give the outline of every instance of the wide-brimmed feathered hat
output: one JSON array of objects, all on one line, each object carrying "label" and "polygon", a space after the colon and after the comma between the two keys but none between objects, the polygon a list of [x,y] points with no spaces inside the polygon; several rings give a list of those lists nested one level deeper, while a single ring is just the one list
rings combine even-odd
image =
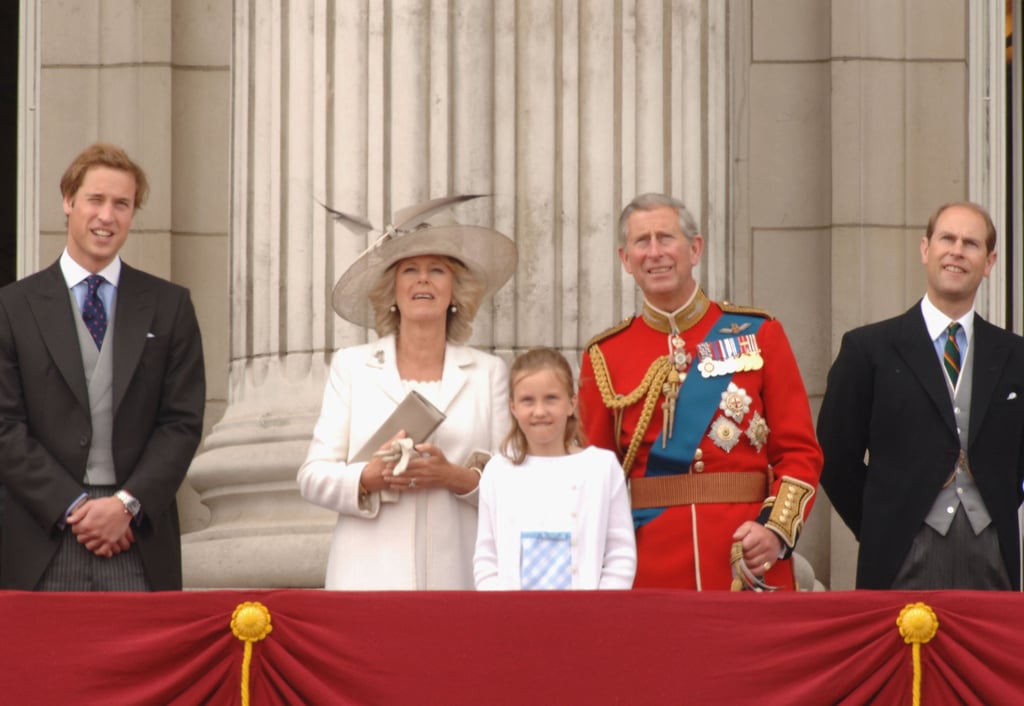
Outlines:
[{"label": "wide-brimmed feathered hat", "polygon": [[[392,223],[366,250],[357,257],[339,279],[333,290],[332,307],[343,319],[369,328],[373,327],[373,313],[368,305],[369,294],[385,271],[397,262],[407,258],[426,255],[446,256],[461,261],[484,287],[481,299],[492,294],[508,281],[516,269],[518,256],[515,244],[510,238],[491,228],[453,223],[433,224],[427,219],[457,204],[483,195],[456,195],[435,199],[408,207],[396,213]],[[373,226],[363,218],[349,215],[324,206],[336,220],[355,232],[363,235],[374,230]]]}]

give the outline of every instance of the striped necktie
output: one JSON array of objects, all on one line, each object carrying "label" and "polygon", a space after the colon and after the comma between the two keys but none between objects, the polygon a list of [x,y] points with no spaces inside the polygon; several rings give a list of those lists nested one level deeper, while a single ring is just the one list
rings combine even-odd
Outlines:
[{"label": "striped necktie", "polygon": [[943,362],[946,371],[954,387],[956,386],[961,366],[961,353],[956,340],[956,335],[961,328],[960,324],[956,322],[952,322],[947,328],[947,336],[944,348]]}]

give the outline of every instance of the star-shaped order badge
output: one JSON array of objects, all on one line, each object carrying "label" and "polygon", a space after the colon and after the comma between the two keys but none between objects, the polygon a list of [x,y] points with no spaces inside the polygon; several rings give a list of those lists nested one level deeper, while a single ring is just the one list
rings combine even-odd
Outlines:
[{"label": "star-shaped order badge", "polygon": [[745,433],[751,444],[755,447],[757,451],[760,451],[766,442],[770,430],[764,418],[759,413],[755,411],[752,417],[747,430]]},{"label": "star-shaped order badge", "polygon": [[744,417],[750,410],[752,399],[743,388],[739,388],[735,383],[729,383],[727,389],[723,392],[719,408],[724,415],[732,419],[737,423],[741,423]]},{"label": "star-shaped order badge", "polygon": [[718,417],[712,424],[708,436],[713,442],[718,447],[727,453],[731,451],[740,440],[741,432],[738,426],[728,419],[724,417]]}]

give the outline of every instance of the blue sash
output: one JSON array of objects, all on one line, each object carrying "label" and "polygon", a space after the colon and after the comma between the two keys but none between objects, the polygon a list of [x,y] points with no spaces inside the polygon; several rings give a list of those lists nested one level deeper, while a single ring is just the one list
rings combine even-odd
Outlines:
[{"label": "blue sash", "polygon": [[[645,477],[653,477],[688,473],[694,454],[719,406],[721,396],[732,379],[732,373],[705,378],[700,372],[694,360],[685,379],[679,389],[675,406],[674,435],[666,441],[663,449],[664,427],[651,447],[646,466]],[[731,331],[739,329],[744,335],[756,334],[765,319],[761,317],[725,313],[714,323],[704,342],[723,340],[738,335]],[[638,528],[660,515],[665,508],[633,509],[634,527]]]}]

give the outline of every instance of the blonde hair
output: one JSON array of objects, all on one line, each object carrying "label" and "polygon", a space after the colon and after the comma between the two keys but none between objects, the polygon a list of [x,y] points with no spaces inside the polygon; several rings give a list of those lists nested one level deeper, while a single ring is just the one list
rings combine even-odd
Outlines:
[{"label": "blonde hair", "polygon": [[[572,371],[565,357],[552,347],[535,347],[517,356],[511,366],[509,374],[509,401],[513,400],[515,387],[525,376],[544,370],[551,370],[565,386],[565,390],[570,398],[576,397],[576,393]],[[517,420],[513,419],[512,428],[501,444],[502,451],[517,465],[523,463],[529,450],[528,441]],[[582,447],[587,443],[575,410],[567,419],[563,440],[565,451],[570,452],[574,446]]]},{"label": "blonde hair", "polygon": [[[449,266],[453,273],[452,304],[456,307],[456,311],[447,313],[446,340],[452,343],[459,344],[468,340],[472,332],[472,322],[479,308],[485,287],[469,269],[459,260],[443,255],[436,255]],[[369,300],[374,313],[374,329],[379,337],[399,332],[401,317],[399,311],[390,309],[396,302],[395,285],[395,272],[400,259],[383,271],[379,279],[369,292]]]}]

